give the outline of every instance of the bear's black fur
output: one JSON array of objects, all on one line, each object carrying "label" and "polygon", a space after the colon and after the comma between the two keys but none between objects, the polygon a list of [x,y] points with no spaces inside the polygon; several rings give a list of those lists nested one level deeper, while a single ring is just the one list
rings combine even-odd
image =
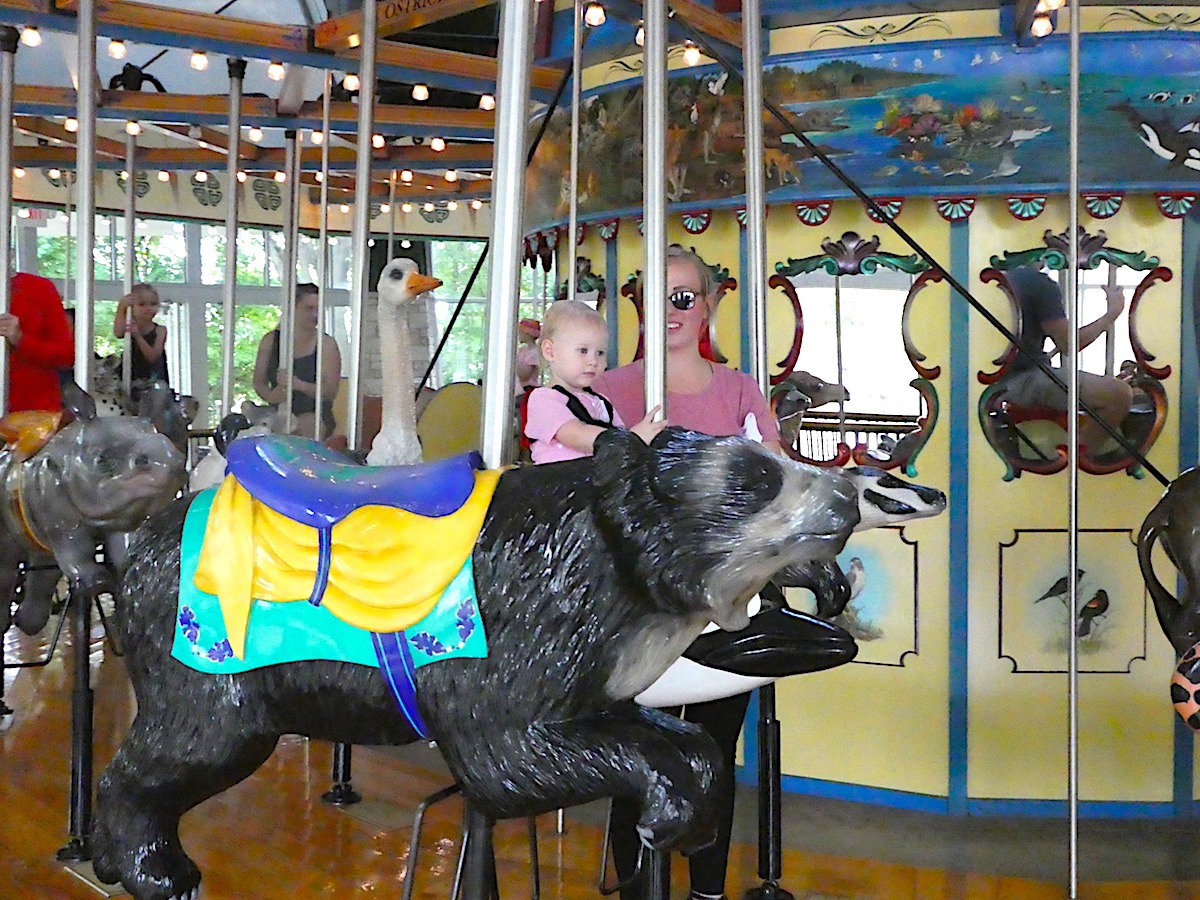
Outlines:
[{"label": "bear's black fur", "polygon": [[[649,448],[630,433],[612,430],[599,437],[594,459],[508,471],[501,477],[472,557],[489,650],[487,659],[451,659],[416,670],[419,710],[471,804],[490,819],[530,814],[606,796],[630,797],[642,805],[640,829],[652,845],[663,848],[703,844],[710,832],[708,789],[721,762],[710,738],[678,720],[636,706],[631,699],[663,673],[711,619],[727,628],[744,627],[746,601],[780,568],[835,556],[858,521],[858,495],[849,478],[793,463],[739,438],[713,439],[669,428]],[[137,900],[159,900],[188,894],[201,876],[179,843],[178,820],[189,809],[247,777],[265,761],[284,732],[352,743],[399,744],[415,740],[377,670],[329,661],[294,663],[225,676],[204,675],[171,658],[185,498],[138,530],[121,593],[117,616],[139,709],[130,733],[100,780],[93,839],[95,871],[103,881],[121,881]]]}]

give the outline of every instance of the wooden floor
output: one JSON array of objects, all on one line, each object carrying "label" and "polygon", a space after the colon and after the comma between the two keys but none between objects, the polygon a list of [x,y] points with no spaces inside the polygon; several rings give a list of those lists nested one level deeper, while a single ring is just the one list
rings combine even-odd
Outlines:
[{"label": "wooden floor", "polygon": [[[329,784],[330,746],[294,737],[285,739],[267,764],[247,781],[193,811],[183,822],[182,841],[203,872],[202,896],[210,900],[292,900],[299,898],[399,897],[409,853],[409,827],[372,825],[319,801]],[[7,700],[17,711],[0,742],[0,900],[88,900],[100,894],[56,863],[55,852],[67,838],[70,670],[70,647],[46,668],[8,671]],[[1054,900],[1068,896],[1062,885],[980,874],[944,871],[785,850],[783,884],[800,900]],[[585,822],[568,811],[565,832],[557,835],[553,815],[539,821],[541,896],[550,900],[595,899],[601,831],[594,814]],[[355,748],[353,782],[373,806],[386,808],[406,823],[419,800],[446,783],[445,775],[383,749]],[[110,656],[93,633],[91,657],[96,700],[96,772],[112,754],[132,716],[133,700],[120,660]],[[428,817],[417,874],[417,898],[445,898],[454,875],[460,808],[453,800],[434,808]],[[504,900],[530,896],[528,847],[523,823],[504,823],[496,830],[497,861]],[[1078,896],[1087,900],[1200,900],[1200,882],[1084,884]],[[755,846],[738,844],[731,853],[730,897],[738,900],[745,889],[757,885]],[[35,658],[44,643],[9,633],[7,659]],[[675,897],[684,896],[685,876],[677,868]]]}]

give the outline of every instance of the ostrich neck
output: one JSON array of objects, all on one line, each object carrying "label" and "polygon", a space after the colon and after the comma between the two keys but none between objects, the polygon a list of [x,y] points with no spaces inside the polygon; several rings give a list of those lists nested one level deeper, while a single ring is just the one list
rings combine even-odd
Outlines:
[{"label": "ostrich neck", "polygon": [[380,307],[379,318],[381,349],[382,383],[382,400],[381,423],[382,427],[397,427],[415,430],[415,408],[413,394],[413,377],[408,326],[402,309],[398,307]]}]

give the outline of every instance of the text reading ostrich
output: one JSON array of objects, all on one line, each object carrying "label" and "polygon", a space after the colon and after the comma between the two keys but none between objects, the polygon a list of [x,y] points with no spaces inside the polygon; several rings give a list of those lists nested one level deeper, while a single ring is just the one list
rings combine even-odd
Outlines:
[{"label": "text reading ostrich", "polygon": [[382,375],[382,406],[380,431],[375,437],[367,458],[368,464],[377,466],[414,464],[422,461],[421,446],[417,438],[410,339],[405,307],[424,293],[440,286],[441,280],[420,274],[416,261],[397,257],[382,269],[377,288]]}]

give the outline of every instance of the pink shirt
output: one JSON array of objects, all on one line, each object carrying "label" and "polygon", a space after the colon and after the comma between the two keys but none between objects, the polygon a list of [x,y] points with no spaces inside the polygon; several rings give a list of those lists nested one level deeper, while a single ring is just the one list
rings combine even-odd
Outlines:
[{"label": "pink shirt", "polygon": [[[695,394],[667,392],[668,423],[713,436],[745,435],[746,416],[752,412],[764,441],[778,441],[780,437],[778,425],[756,382],[749,376],[721,365],[713,364],[713,377],[705,389]],[[640,422],[645,416],[645,378],[643,361],[639,360],[622,367],[604,372],[594,380],[593,389],[609,398],[622,418],[627,421]]]},{"label": "pink shirt", "polygon": [[[533,463],[537,464],[570,460],[585,457],[591,454],[574,450],[563,444],[555,437],[564,424],[577,420],[567,407],[567,398],[551,387],[540,387],[531,392],[528,400],[525,433],[532,441],[531,453]],[[572,392],[594,418],[604,422],[608,417],[607,410],[600,399],[587,393]],[[619,427],[625,427],[619,412],[615,408],[613,424]]]},{"label": "pink shirt", "polygon": [[516,366],[533,366],[532,374],[522,381],[519,377],[515,377],[515,394],[519,397],[527,387],[538,387],[541,382],[541,372],[539,368],[540,358],[539,352],[536,346],[529,346],[523,345],[516,351]]}]

